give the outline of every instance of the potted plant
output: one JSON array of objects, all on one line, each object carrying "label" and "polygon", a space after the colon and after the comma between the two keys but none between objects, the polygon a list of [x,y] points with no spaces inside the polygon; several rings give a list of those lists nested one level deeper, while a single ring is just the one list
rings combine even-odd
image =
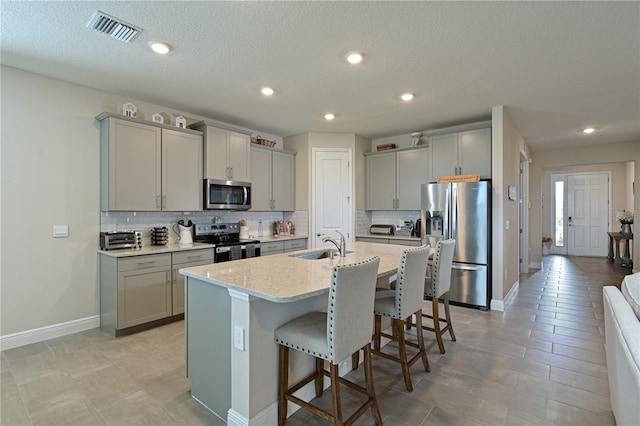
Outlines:
[{"label": "potted plant", "polygon": [[542,237],[542,254],[544,255],[548,255],[550,250],[553,245],[553,240],[552,238],[547,236],[548,237]]},{"label": "potted plant", "polygon": [[631,226],[634,222],[634,212],[630,211],[623,210],[622,212],[616,212],[616,216],[618,220],[621,224],[621,233],[626,234],[632,234]]}]

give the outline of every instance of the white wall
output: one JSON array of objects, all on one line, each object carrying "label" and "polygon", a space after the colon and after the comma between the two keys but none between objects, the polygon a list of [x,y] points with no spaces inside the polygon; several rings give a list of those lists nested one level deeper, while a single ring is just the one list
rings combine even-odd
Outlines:
[{"label": "white wall", "polygon": [[[0,278],[0,336],[95,316],[99,314],[99,293],[97,263],[98,234],[100,229],[99,178],[99,126],[94,117],[104,111],[119,113],[122,103],[133,102],[147,119],[155,112],[165,112],[171,117],[182,114],[190,122],[206,118],[121,96],[2,66],[1,71],[1,141],[2,155],[0,160],[1,184],[0,252],[2,256]],[[69,225],[69,238],[52,239],[52,226]]]},{"label": "white wall", "polygon": [[634,210],[634,200],[635,196],[634,192],[635,178],[635,162],[626,162],[625,179],[626,186],[625,191],[625,199],[626,203],[624,207],[625,210],[632,211]]},{"label": "white wall", "polygon": [[[526,142],[514,124],[503,106],[499,106],[492,109],[492,183],[493,187],[492,208],[493,215],[492,220],[492,309],[503,309],[503,302],[508,293],[519,280],[519,262],[518,201],[508,200],[508,186],[519,187],[519,174],[520,152],[528,153],[528,148]],[[507,221],[509,225],[507,230]]]}]

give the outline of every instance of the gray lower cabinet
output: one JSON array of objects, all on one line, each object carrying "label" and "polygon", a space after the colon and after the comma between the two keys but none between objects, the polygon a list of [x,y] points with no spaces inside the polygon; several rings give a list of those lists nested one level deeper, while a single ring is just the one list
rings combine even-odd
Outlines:
[{"label": "gray lower cabinet", "polygon": [[134,326],[171,316],[171,254],[162,254],[160,255],[138,256],[131,258],[117,259],[117,330],[122,330]]},{"label": "gray lower cabinet", "polygon": [[260,255],[262,256],[276,254],[293,251],[302,250],[307,248],[307,238],[303,238],[291,240],[279,241],[261,242]]},{"label": "gray lower cabinet", "polygon": [[200,250],[116,258],[105,254],[100,254],[100,326],[116,336],[140,329],[132,327],[147,325],[153,326],[152,322],[162,320],[172,321],[174,316],[182,314],[185,310],[184,277],[177,272],[179,269],[213,263],[213,248]]},{"label": "gray lower cabinet", "polygon": [[214,253],[213,249],[198,250],[182,252],[176,252],[172,253],[172,315],[180,314],[185,312],[185,277],[178,272],[180,269],[210,264],[214,262]]}]

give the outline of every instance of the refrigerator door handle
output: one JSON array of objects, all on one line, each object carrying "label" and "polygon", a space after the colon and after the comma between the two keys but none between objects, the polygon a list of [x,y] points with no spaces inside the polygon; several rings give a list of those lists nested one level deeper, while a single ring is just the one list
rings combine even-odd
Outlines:
[{"label": "refrigerator door handle", "polygon": [[479,271],[487,267],[485,266],[465,266],[453,264],[452,267],[452,269],[462,270],[469,271]]}]

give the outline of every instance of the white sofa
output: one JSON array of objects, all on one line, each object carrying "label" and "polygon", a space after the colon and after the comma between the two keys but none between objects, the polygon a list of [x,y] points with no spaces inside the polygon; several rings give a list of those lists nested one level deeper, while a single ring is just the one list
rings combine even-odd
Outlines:
[{"label": "white sofa", "polygon": [[605,344],[611,404],[616,421],[619,426],[631,425],[635,426],[640,425],[640,272],[625,277],[621,286],[622,292],[613,286],[603,287],[605,334]]}]

